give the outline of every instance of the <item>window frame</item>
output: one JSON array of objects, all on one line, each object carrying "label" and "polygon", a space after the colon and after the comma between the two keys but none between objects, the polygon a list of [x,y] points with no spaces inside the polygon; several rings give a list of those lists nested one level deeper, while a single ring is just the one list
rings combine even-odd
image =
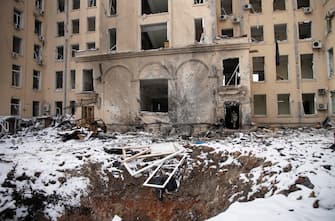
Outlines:
[{"label": "window frame", "polygon": [[[64,85],[63,84],[64,79],[64,75],[63,71],[56,71],[55,74],[55,89],[56,91],[60,91],[63,90]],[[60,81],[58,83],[58,80],[62,80]],[[61,78],[58,77],[61,76]]]},{"label": "window frame", "polygon": [[[10,115],[15,116],[19,116],[20,114],[21,103],[20,99],[16,97],[12,97],[10,101]],[[19,102],[16,103],[12,102],[15,100]],[[15,110],[13,109],[16,109],[16,113],[14,113]]]},{"label": "window frame", "polygon": [[[291,103],[290,105],[291,99],[291,94],[289,93],[285,93],[283,94],[277,94],[277,115],[280,116],[287,116],[291,115]],[[280,109],[279,107],[280,103],[281,103],[279,99],[280,99],[279,96],[287,96],[288,113],[280,113]]]},{"label": "window frame", "polygon": [[[33,70],[33,82],[32,89],[35,90],[40,90],[41,88],[41,72],[36,70]],[[37,87],[35,87],[35,83],[37,80]]]},{"label": "window frame", "polygon": [[[11,86],[14,87],[18,88],[21,87],[21,67],[20,65],[12,64]],[[18,70],[16,70],[15,71],[14,66],[18,67]]]}]

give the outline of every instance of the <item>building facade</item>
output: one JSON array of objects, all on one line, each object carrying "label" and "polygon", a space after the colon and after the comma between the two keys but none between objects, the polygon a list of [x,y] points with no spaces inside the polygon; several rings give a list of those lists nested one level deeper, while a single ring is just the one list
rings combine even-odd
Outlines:
[{"label": "building facade", "polygon": [[258,124],[295,125],[321,123],[327,116],[335,118],[334,31],[335,1],[330,0],[183,0],[121,0],[14,0],[1,2],[3,18],[0,22],[5,31],[0,34],[2,41],[1,48],[2,68],[0,78],[3,104],[0,108],[0,115],[18,115],[22,117],[33,117],[43,115],[75,114],[77,119],[82,118],[89,120],[102,118],[108,125],[121,126],[142,124],[185,125],[203,126],[215,124],[221,124],[230,129],[246,128],[253,122]]}]

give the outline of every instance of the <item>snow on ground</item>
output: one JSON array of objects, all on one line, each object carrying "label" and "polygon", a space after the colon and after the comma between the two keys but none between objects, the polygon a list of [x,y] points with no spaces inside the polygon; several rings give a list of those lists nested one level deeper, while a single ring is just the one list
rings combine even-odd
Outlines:
[{"label": "snow on ground", "polygon": [[[289,221],[312,220],[335,220],[335,154],[333,150],[327,149],[333,142],[333,131],[322,129],[286,129],[288,130],[260,131],[249,133],[237,133],[224,139],[213,140],[200,145],[212,147],[218,152],[225,151],[231,153],[239,151],[244,155],[252,154],[269,162],[267,166],[257,167],[248,174],[241,174],[240,179],[246,182],[254,182],[253,191],[248,195],[251,196],[264,188],[270,190],[264,199],[258,199],[248,202],[234,202],[228,210],[209,220],[213,221],[224,220],[284,220]],[[102,163],[102,173],[107,171],[117,175],[118,169],[113,166],[113,162],[120,161],[120,156],[106,153],[103,148],[130,146],[142,146],[152,142],[152,135],[145,133],[119,135],[105,139],[91,139],[86,141],[74,140],[63,142],[57,135],[57,129],[50,128],[39,131],[0,138],[0,214],[9,208],[16,209],[16,217],[23,217],[27,215],[29,208],[18,207],[13,189],[20,191],[27,197],[37,192],[49,196],[54,196],[59,200],[53,201],[48,201],[44,209],[45,214],[55,221],[63,213],[65,208],[80,205],[80,197],[88,194],[89,179],[81,174],[82,167],[89,162]],[[286,196],[278,193],[289,188],[300,177],[308,177],[314,188],[299,184],[295,184],[300,190],[290,193]],[[220,163],[219,167],[230,164],[240,164],[232,155],[224,162]],[[316,200],[318,200],[318,208],[312,208]],[[202,159],[208,155],[201,155]]]}]

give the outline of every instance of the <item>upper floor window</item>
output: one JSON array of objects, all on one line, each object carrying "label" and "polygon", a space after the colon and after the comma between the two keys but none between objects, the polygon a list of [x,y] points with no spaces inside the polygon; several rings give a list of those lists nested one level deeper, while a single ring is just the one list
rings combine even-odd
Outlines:
[{"label": "upper floor window", "polygon": [[232,7],[232,0],[221,0],[221,15],[229,15],[233,14]]},{"label": "upper floor window", "polygon": [[88,0],[88,7],[95,7],[96,5],[96,0]]},{"label": "upper floor window", "polygon": [[55,88],[56,90],[63,89],[63,71],[57,71],[56,74],[56,81]]},{"label": "upper floor window", "polygon": [[72,0],[72,8],[73,10],[80,9],[80,0]]},{"label": "upper floor window", "polygon": [[310,0],[297,0],[297,7],[298,9],[308,7],[310,7]]},{"label": "upper floor window", "polygon": [[79,24],[79,19],[75,19],[73,20],[72,21],[72,33],[74,34],[78,34],[79,33],[80,25],[79,26],[80,22]]},{"label": "upper floor window", "polygon": [[12,67],[12,78],[11,85],[15,87],[20,87],[21,79],[21,67],[18,65],[13,64]]},{"label": "upper floor window", "polygon": [[38,90],[40,89],[40,83],[41,83],[40,79],[41,75],[40,77],[40,71],[38,71],[34,70],[33,73],[33,89]]},{"label": "upper floor window", "polygon": [[203,18],[198,18],[194,19],[195,41],[198,42],[203,42],[204,40],[204,23]]},{"label": "upper floor window", "polygon": [[65,0],[57,0],[57,11],[60,12],[64,12],[65,10]]},{"label": "upper floor window", "polygon": [[93,84],[93,70],[91,69],[86,69],[88,70],[83,70],[83,91],[94,91]]},{"label": "upper floor window", "polygon": [[42,22],[36,19],[35,18],[35,22],[34,33],[38,35],[39,36],[43,35],[42,34]]},{"label": "upper floor window", "polygon": [[334,55],[333,48],[331,48],[327,50],[327,58],[328,62],[327,60],[328,66],[328,75],[329,77],[333,77],[334,75]]},{"label": "upper floor window", "polygon": [[275,41],[283,41],[287,40],[287,25],[285,24],[276,24],[275,23],[274,28]]},{"label": "upper floor window", "polygon": [[74,57],[75,57],[75,53],[79,50],[79,44],[73,44],[75,45],[71,45],[71,56]]},{"label": "upper floor window", "polygon": [[161,23],[163,24],[157,24],[147,25],[141,26],[141,49],[146,50],[159,48],[164,47],[164,42],[168,41],[167,40],[167,27],[166,23]]},{"label": "upper floor window", "polygon": [[301,54],[300,57],[301,75],[302,79],[312,79],[314,78],[313,69],[313,54]]},{"label": "upper floor window", "polygon": [[35,8],[41,10],[43,9],[43,0],[35,0]]},{"label": "upper floor window", "polygon": [[228,86],[228,85],[235,86],[240,85],[240,81],[239,62],[239,58],[231,58],[223,60],[223,85]]},{"label": "upper floor window", "polygon": [[22,12],[18,10],[14,9],[13,16],[14,27],[17,29],[19,29],[23,28],[23,21]]},{"label": "upper floor window", "polygon": [[90,31],[95,31],[96,25],[95,27],[96,18],[94,17],[88,17],[87,20],[87,30]]},{"label": "upper floor window", "polygon": [[311,23],[312,25],[311,21],[306,21],[302,22],[299,22],[298,27],[299,25],[299,39],[310,39],[311,37]]},{"label": "upper floor window", "polygon": [[286,0],[273,0],[273,11],[282,10],[286,10],[286,6],[285,3]]},{"label": "upper floor window", "polygon": [[13,52],[17,54],[21,54],[22,50],[22,39],[18,37],[14,36],[13,37],[13,45],[12,52]]},{"label": "upper floor window", "polygon": [[194,4],[202,4],[207,2],[207,0],[194,0]]},{"label": "upper floor window", "polygon": [[116,28],[112,28],[108,30],[109,40],[109,46],[108,50],[111,51],[115,51],[116,49]]},{"label": "upper floor window", "polygon": [[12,98],[11,100],[10,109],[11,115],[19,115],[20,113],[20,99],[16,98]]},{"label": "upper floor window", "polygon": [[277,65],[276,66],[276,80],[280,81],[281,80],[288,80],[288,69],[289,71],[288,62],[288,55],[280,55],[279,57],[279,61]]},{"label": "upper floor window", "polygon": [[109,15],[116,15],[117,11],[117,0],[109,0]]},{"label": "upper floor window", "polygon": [[223,38],[230,38],[234,36],[234,32],[232,27],[231,29],[223,29],[221,30],[221,34]]},{"label": "upper floor window", "polygon": [[263,26],[255,26],[251,27],[251,38],[252,42],[262,42],[264,40],[263,31]]},{"label": "upper floor window", "polygon": [[71,70],[70,73],[70,87],[73,91],[76,87],[76,70]]},{"label": "upper floor window", "polygon": [[63,60],[64,58],[64,46],[57,46],[56,49],[56,60]]},{"label": "upper floor window", "polygon": [[143,0],[141,1],[142,9],[142,14],[153,14],[157,13],[168,12],[168,0],[150,1],[152,0]]},{"label": "upper floor window", "polygon": [[252,61],[253,63],[253,81],[256,82],[264,81],[265,79],[265,64],[264,57],[253,57]]},{"label": "upper floor window", "polygon": [[95,42],[90,42],[86,43],[86,45],[88,50],[95,50],[96,48]]},{"label": "upper floor window", "polygon": [[36,60],[40,60],[42,56],[42,49],[40,45],[36,45],[35,43],[34,47],[34,51],[33,58]]},{"label": "upper floor window", "polygon": [[60,37],[64,36],[65,32],[65,29],[64,22],[57,22],[57,36]]},{"label": "upper floor window", "polygon": [[251,14],[252,13],[258,13],[262,12],[262,1],[260,0],[249,0],[249,2],[252,6]]}]

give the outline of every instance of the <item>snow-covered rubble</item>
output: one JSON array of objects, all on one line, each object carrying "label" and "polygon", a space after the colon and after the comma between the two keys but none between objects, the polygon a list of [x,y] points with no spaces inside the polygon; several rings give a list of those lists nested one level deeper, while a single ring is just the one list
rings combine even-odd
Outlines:
[{"label": "snow-covered rubble", "polygon": [[[333,143],[333,130],[304,128],[300,129],[260,130],[249,133],[237,133],[226,138],[202,142],[198,145],[212,147],[216,153],[228,152],[227,159],[218,163],[215,167],[220,171],[226,171],[229,165],[241,166],[238,153],[245,156],[250,155],[264,159],[265,163],[260,167],[253,168],[250,172],[240,174],[240,181],[253,183],[252,192],[248,192],[248,200],[252,200],[254,195],[263,190],[266,198],[245,202],[234,202],[228,210],[209,220],[284,220],[288,221],[305,220],[335,220],[335,151],[327,148]],[[121,155],[107,153],[105,149],[127,146],[142,146],[152,143],[153,137],[146,133],[140,133],[106,136],[105,139],[71,140],[63,143],[57,135],[57,129],[49,128],[39,131],[0,138],[0,216],[11,209],[17,213],[13,216],[17,219],[29,215],[29,211],[36,208],[30,208],[22,201],[35,197],[47,197],[42,212],[52,220],[56,220],[67,208],[80,206],[80,198],[89,194],[90,181],[82,171],[84,167],[90,163],[101,163],[101,174],[111,173],[118,177],[121,168],[113,165],[119,165],[121,161]],[[196,159],[209,163],[214,162],[208,158],[208,153],[201,153]],[[232,201],[241,198],[242,194],[237,193],[230,197]],[[101,179],[108,179],[106,175]]]}]

